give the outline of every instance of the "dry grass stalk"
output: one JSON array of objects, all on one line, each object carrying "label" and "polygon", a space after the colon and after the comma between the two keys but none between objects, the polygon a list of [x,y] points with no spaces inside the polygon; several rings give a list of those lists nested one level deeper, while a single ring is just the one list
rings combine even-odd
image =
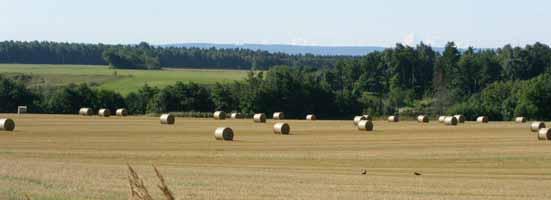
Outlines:
[{"label": "dry grass stalk", "polygon": [[[154,200],[148,191],[146,186],[144,185],[143,181],[132,167],[128,164],[129,173],[128,177],[130,188],[130,195],[129,200]],[[171,191],[168,187],[166,183],[164,178],[158,169],[154,165],[153,167],[156,175],[160,181],[158,187],[163,194],[166,200],[174,200],[176,199]]]},{"label": "dry grass stalk", "polygon": [[170,190],[166,184],[166,183],[163,176],[162,175],[159,171],[154,165],[153,167],[154,169],[158,178],[159,178],[161,184],[157,186],[159,187],[159,188],[163,193],[166,199],[167,200],[175,200],[173,193]]},{"label": "dry grass stalk", "polygon": [[[128,164],[128,168],[129,172],[128,177],[130,189],[130,195],[129,200],[154,200],[148,191],[143,181],[139,176],[135,170]],[[166,183],[164,178],[156,166],[153,166],[156,175],[160,181],[158,187],[163,194],[166,200],[174,200],[176,199],[171,191],[168,187]],[[24,194],[25,200],[32,200],[28,194]]]},{"label": "dry grass stalk", "polygon": [[128,164],[128,168],[129,172],[128,177],[130,189],[130,195],[129,200],[153,200],[142,180],[138,175],[134,169],[129,165]]}]

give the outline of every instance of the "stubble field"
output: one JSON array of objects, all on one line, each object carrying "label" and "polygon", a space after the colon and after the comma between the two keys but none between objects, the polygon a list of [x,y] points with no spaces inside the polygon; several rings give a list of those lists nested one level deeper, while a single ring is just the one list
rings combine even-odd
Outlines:
[{"label": "stubble field", "polygon": [[[67,199],[128,199],[127,163],[133,166],[144,179],[150,190],[156,197],[160,197],[152,165],[156,165],[165,177],[168,185],[179,199],[466,199],[551,199],[548,189],[551,185],[551,143],[540,141],[528,129],[529,124],[518,124],[510,122],[492,122],[485,124],[470,122],[454,127],[448,127],[433,121],[427,125],[407,121],[396,123],[374,121],[375,132],[361,132],[356,130],[351,121],[327,121],[283,120],[291,125],[291,135],[277,135],[272,133],[273,120],[263,124],[254,124],[251,119],[237,120],[222,120],[176,118],[176,125],[160,125],[157,117],[100,118],[65,115],[24,115],[0,114],[0,117],[14,118],[17,126],[15,132],[0,132],[0,199],[23,199],[26,193],[34,200]],[[216,141],[212,135],[216,127],[231,126],[236,134],[233,142]],[[360,174],[363,169],[367,169],[367,175]],[[414,176],[413,172],[420,172],[422,176]]]}]

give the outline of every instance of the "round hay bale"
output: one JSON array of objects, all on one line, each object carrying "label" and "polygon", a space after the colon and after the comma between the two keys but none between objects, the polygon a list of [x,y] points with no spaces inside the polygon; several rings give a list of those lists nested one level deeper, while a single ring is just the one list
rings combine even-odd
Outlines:
[{"label": "round hay bale", "polygon": [[227,127],[220,127],[215,130],[214,135],[217,141],[218,140],[224,140],[229,141],[233,140],[234,134],[233,130],[231,128]]},{"label": "round hay bale", "polygon": [[551,140],[551,129],[547,128],[543,128],[538,131],[538,139],[541,140]]},{"label": "round hay bale", "polygon": [[417,121],[420,123],[429,123],[429,118],[427,116],[423,115],[420,115],[417,117]]},{"label": "round hay bale", "polygon": [[525,117],[516,117],[515,120],[516,123],[526,123],[527,122],[527,118]]},{"label": "round hay bale", "polygon": [[373,125],[372,121],[368,120],[363,120],[358,123],[358,129],[364,131],[372,131],[373,129]]},{"label": "round hay bale", "polygon": [[273,119],[278,120],[283,120],[284,118],[284,113],[282,112],[277,112],[273,113]]},{"label": "round hay bale", "polygon": [[79,115],[88,116],[94,115],[93,114],[93,110],[90,108],[81,108],[79,111]]},{"label": "round hay bale", "polygon": [[242,114],[237,112],[233,112],[232,114],[231,112],[230,118],[233,119],[238,119],[242,118]]},{"label": "round hay bale", "polygon": [[454,117],[456,117],[458,121],[458,123],[465,123],[466,119],[465,119],[464,115],[457,114],[459,115],[454,115]]},{"label": "round hay bale", "polygon": [[530,127],[531,131],[534,132],[538,132],[540,129],[545,128],[546,128],[546,126],[543,122],[537,121],[536,122],[532,122],[531,126]]},{"label": "round hay bale", "polygon": [[265,123],[266,121],[266,115],[263,113],[258,113],[253,116],[253,121],[256,123]]},{"label": "round hay bale", "polygon": [[119,116],[123,117],[128,115],[128,113],[127,109],[123,108],[120,108],[116,110],[116,115]]},{"label": "round hay bale", "polygon": [[226,116],[225,112],[223,111],[215,111],[213,115],[214,119],[219,120],[225,120]]},{"label": "round hay bale", "polygon": [[170,114],[162,114],[160,117],[160,123],[163,124],[168,124],[170,125],[175,123],[175,119],[174,115]]},{"label": "round hay bale", "polygon": [[309,114],[306,116],[306,120],[312,120],[310,121],[317,120],[317,116],[313,114]]},{"label": "round hay bale", "polygon": [[111,114],[110,110],[105,108],[103,108],[98,111],[98,115],[104,117],[109,117]]},{"label": "round hay bale", "polygon": [[477,122],[480,123],[488,123],[489,122],[489,118],[486,116],[480,116],[477,118]]},{"label": "round hay bale", "polygon": [[448,116],[439,116],[438,120],[440,123],[444,123],[445,122],[445,118]]},{"label": "round hay bale", "polygon": [[372,121],[372,119],[373,121],[372,116],[368,115],[363,115],[366,119],[367,120]]},{"label": "round hay bale", "polygon": [[445,118],[444,123],[446,125],[450,126],[454,126],[458,125],[459,119],[458,121],[457,117],[453,116],[449,116]]},{"label": "round hay bale", "polygon": [[7,131],[13,131],[15,128],[15,124],[14,120],[7,118],[3,118],[5,119],[0,119],[0,130]]},{"label": "round hay bale", "polygon": [[[364,116],[355,116],[353,120],[353,123],[356,127],[360,121],[365,120],[369,120]],[[371,121],[370,119],[369,121]]]},{"label": "round hay bale", "polygon": [[399,116],[389,116],[387,120],[389,121],[387,122],[399,122]]},{"label": "round hay bale", "polygon": [[290,133],[290,126],[286,123],[277,123],[273,126],[273,130],[275,134],[282,134],[286,135]]}]

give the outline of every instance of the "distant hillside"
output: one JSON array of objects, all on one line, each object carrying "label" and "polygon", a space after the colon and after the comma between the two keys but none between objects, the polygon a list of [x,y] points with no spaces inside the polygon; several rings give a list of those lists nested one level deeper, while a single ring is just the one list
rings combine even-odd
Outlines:
[{"label": "distant hillside", "polygon": [[381,51],[385,49],[385,47],[367,46],[311,46],[289,45],[271,44],[267,45],[261,44],[225,44],[203,43],[182,43],[178,44],[173,44],[161,45],[167,47],[185,47],[210,48],[214,47],[218,49],[233,49],[238,48],[242,49],[259,50],[267,51],[273,53],[284,53],[293,55],[302,54],[309,54],[326,56],[326,55],[349,56],[362,56],[375,51]]},{"label": "distant hillside", "polygon": [[247,49],[225,48],[189,48],[181,47],[153,46],[145,42],[129,45],[66,43],[42,41],[0,41],[0,63],[41,64],[62,64],[85,65],[109,65],[116,68],[149,69],[153,69],[161,67],[184,68],[233,69],[268,69],[274,66],[282,65],[315,68],[333,67],[339,61],[355,58],[351,56],[336,56],[302,55],[294,55]]}]

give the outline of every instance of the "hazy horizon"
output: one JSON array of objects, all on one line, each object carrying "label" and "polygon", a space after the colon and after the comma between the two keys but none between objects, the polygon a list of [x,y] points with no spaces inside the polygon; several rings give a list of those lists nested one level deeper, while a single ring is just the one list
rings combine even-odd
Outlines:
[{"label": "hazy horizon", "polygon": [[435,47],[443,47],[447,41],[454,41],[459,47],[494,48],[509,44],[517,47],[538,42],[550,44],[551,27],[545,26],[545,22],[551,19],[551,12],[547,12],[547,8],[551,7],[551,1],[528,0],[520,2],[491,0],[480,2],[472,0],[457,2],[429,0],[411,2],[396,0],[382,2],[372,1],[346,0],[337,2],[323,2],[307,0],[298,2],[287,0],[262,2],[246,0],[223,2],[210,0],[202,1],[178,1],[164,0],[152,2],[138,2],[127,0],[114,1],[101,0],[90,2],[78,2],[66,0],[40,1],[36,0],[20,1],[0,0],[6,9],[0,12],[0,40],[76,42],[81,43],[134,44],[144,41],[155,45],[186,43],[245,44],[295,45],[310,46],[345,47],[371,46],[380,47],[393,47],[397,42],[413,46],[421,41]]}]

